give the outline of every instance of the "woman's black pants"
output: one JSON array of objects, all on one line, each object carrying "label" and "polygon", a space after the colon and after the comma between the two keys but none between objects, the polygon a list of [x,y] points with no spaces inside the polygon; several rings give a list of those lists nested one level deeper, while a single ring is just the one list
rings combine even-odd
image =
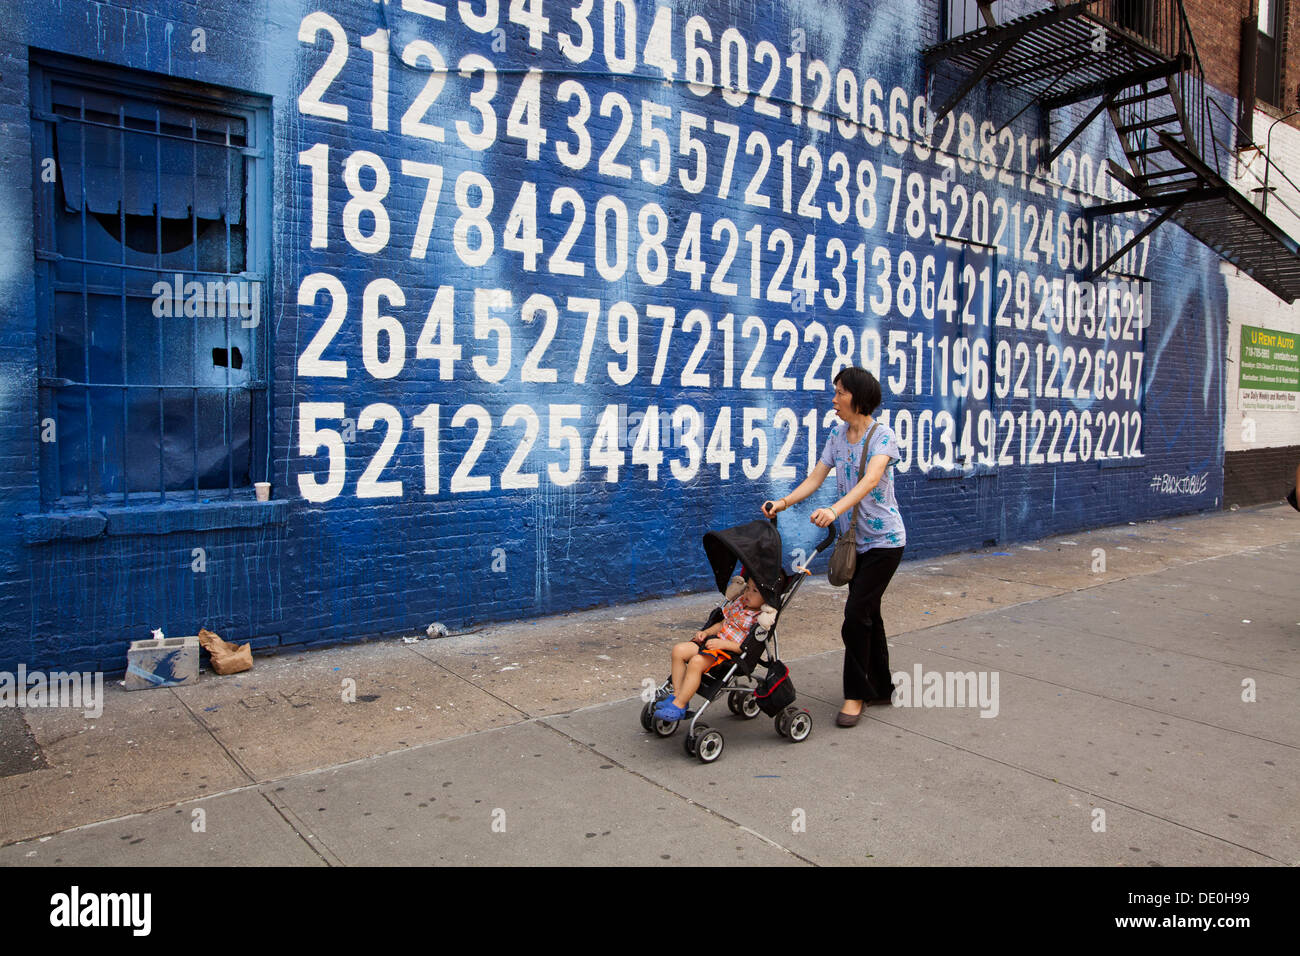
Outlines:
[{"label": "woman's black pants", "polygon": [[883,594],[899,565],[905,548],[895,548],[873,548],[858,554],[854,576],[850,582],[842,631],[845,654],[843,669],[843,691],[846,700],[872,700],[889,698],[893,691],[884,623],[880,613]]}]

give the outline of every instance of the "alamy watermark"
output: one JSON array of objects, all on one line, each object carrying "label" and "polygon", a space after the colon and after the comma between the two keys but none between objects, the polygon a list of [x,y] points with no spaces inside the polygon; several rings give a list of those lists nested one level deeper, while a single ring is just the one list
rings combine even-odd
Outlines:
[{"label": "alamy watermark", "polygon": [[17,674],[0,670],[0,707],[37,708],[65,707],[82,710],[85,718],[97,719],[103,714],[103,673],[54,671],[47,674],[41,671],[27,671],[25,664],[19,664]]},{"label": "alamy watermark", "polygon": [[83,892],[74,884],[67,893],[56,893],[50,897],[51,910],[49,918],[50,926],[58,928],[99,927],[129,928],[136,937],[148,936],[151,931],[151,893],[145,892],[100,893]]},{"label": "alamy watermark", "polygon": [[999,672],[954,672],[922,671],[922,664],[916,663],[911,674],[904,671],[895,672],[893,676],[895,687],[892,697],[892,706],[921,708],[948,707],[979,707],[981,719],[996,717],[999,711]]},{"label": "alamy watermark", "polygon": [[240,318],[242,328],[256,328],[260,321],[261,283],[255,280],[231,279],[224,281],[217,279],[201,282],[194,278],[186,282],[183,274],[177,272],[171,280],[160,280],[153,285],[151,292],[155,296],[152,306],[153,316],[160,318]]}]

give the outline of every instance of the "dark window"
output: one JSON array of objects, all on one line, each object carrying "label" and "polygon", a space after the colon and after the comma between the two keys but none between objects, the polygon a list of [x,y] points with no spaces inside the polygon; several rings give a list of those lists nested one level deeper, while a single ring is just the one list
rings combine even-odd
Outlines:
[{"label": "dark window", "polygon": [[[1110,19],[1118,26],[1142,37],[1150,39],[1155,37],[1155,23],[1159,12],[1154,4],[1147,0],[1113,0],[1110,4]],[[1102,16],[1107,15],[1103,9]]]},{"label": "dark window", "polygon": [[48,504],[128,503],[186,492],[195,499],[247,487],[265,475],[267,448],[267,191],[263,182],[270,115],[264,104],[249,97],[135,72],[42,59],[33,63],[37,271],[42,421],[54,423],[53,441],[42,442],[42,498]]},{"label": "dark window", "polygon": [[1256,96],[1274,106],[1282,108],[1281,73],[1281,32],[1283,0],[1259,0],[1258,23],[1258,41],[1256,65]]}]

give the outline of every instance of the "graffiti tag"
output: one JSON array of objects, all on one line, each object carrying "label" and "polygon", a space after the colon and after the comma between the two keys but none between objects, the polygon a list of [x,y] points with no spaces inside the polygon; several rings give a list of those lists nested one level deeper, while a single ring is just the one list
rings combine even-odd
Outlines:
[{"label": "graffiti tag", "polygon": [[1198,495],[1204,492],[1207,486],[1208,474],[1177,476],[1166,474],[1156,474],[1151,477],[1149,488],[1153,493],[1178,495],[1182,494],[1191,495]]}]

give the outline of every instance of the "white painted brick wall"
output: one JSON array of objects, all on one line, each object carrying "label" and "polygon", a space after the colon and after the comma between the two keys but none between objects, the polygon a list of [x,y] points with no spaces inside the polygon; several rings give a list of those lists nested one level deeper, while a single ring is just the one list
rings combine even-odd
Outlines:
[{"label": "white painted brick wall", "polygon": [[[1300,412],[1241,411],[1238,407],[1239,362],[1241,327],[1247,325],[1300,334],[1300,303],[1286,304],[1231,265],[1224,263],[1222,267],[1227,286],[1229,331],[1226,353],[1228,363],[1226,377],[1225,451],[1239,451],[1282,446],[1300,445]],[[1270,147],[1274,167],[1267,180],[1271,191],[1267,209],[1268,216],[1294,238],[1300,239],[1300,191],[1294,183],[1300,183],[1300,130],[1279,122],[1273,130]],[[1252,191],[1263,187],[1265,164],[1262,154],[1245,151],[1238,157],[1233,185],[1258,203],[1262,193]],[[1275,118],[1257,109],[1254,119],[1254,130],[1262,145]],[[1255,442],[1244,442],[1242,422],[1248,416],[1255,422]]]}]

